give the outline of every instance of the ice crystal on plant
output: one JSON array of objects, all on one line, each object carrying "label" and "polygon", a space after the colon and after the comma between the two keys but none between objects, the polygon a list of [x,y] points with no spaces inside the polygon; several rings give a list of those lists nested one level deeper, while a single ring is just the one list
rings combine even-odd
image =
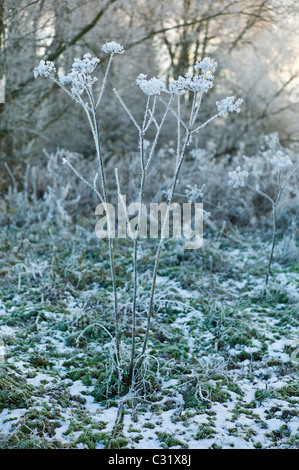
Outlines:
[{"label": "ice crystal on plant", "polygon": [[195,184],[196,185],[187,184],[186,187],[185,193],[188,199],[188,202],[195,202],[199,197],[202,198],[204,193],[204,189],[205,185],[204,185],[200,188]]},{"label": "ice crystal on plant", "polygon": [[125,51],[122,45],[114,41],[110,41],[112,42],[107,43],[102,46],[101,50],[106,53],[121,54],[123,54]]},{"label": "ice crystal on plant", "polygon": [[170,189],[172,188],[168,188],[168,189],[162,191],[162,192],[168,202],[169,200],[170,202],[172,190]]},{"label": "ice crystal on plant", "polygon": [[194,75],[193,77],[191,73],[187,73],[186,75],[185,73],[185,88],[191,91],[196,93],[201,92],[206,93],[209,89],[213,87],[213,76],[211,75],[205,77],[202,75]]},{"label": "ice crystal on plant", "polygon": [[278,150],[271,160],[270,160],[273,165],[278,169],[280,170],[286,168],[290,166],[292,166],[292,162],[289,157],[289,156],[283,153],[282,151]]},{"label": "ice crystal on plant", "polygon": [[219,102],[219,101],[216,102],[217,108],[221,116],[225,116],[230,112],[234,112],[234,111],[238,113],[240,112],[240,107],[243,102],[243,99],[239,98],[236,102],[234,96],[230,96],[232,97],[227,97]]},{"label": "ice crystal on plant", "polygon": [[77,93],[82,94],[85,89],[90,87],[97,81],[97,77],[92,77],[91,75],[100,61],[101,60],[96,57],[91,58],[91,54],[88,53],[83,56],[83,59],[75,58],[72,67],[72,71],[68,75],[60,74],[59,77],[59,82],[63,85],[72,84],[72,93],[77,94]]},{"label": "ice crystal on plant", "polygon": [[193,75],[190,73],[186,73],[184,77],[180,76],[170,82],[168,89],[165,86],[165,77],[159,78],[154,77],[148,80],[147,81],[147,76],[142,73],[138,76],[136,82],[144,93],[150,96],[159,94],[162,92],[170,93],[176,95],[183,95],[186,90],[196,93],[205,93],[212,88],[214,76],[210,74],[207,74],[208,71],[215,71],[217,64],[216,62],[209,58],[205,58],[200,62],[196,62],[193,69],[197,70],[202,69],[205,73],[200,75],[199,74]]},{"label": "ice crystal on plant", "polygon": [[228,173],[228,175],[230,179],[228,184],[231,185],[236,189],[240,187],[244,187],[245,185],[244,177],[245,178],[249,177],[248,176],[248,172],[243,170],[242,171],[240,166],[238,166],[235,171],[232,171]]},{"label": "ice crystal on plant", "polygon": [[177,80],[172,80],[169,85],[169,92],[176,95],[181,95],[185,93],[186,89],[186,83],[184,77],[179,76]]},{"label": "ice crystal on plant", "polygon": [[39,64],[34,70],[34,76],[36,79],[39,75],[40,76],[48,77],[51,72],[55,72],[56,71],[54,63],[50,61],[45,62],[44,60],[41,60]]},{"label": "ice crystal on plant", "polygon": [[201,69],[202,70],[205,72],[212,71],[210,72],[214,73],[217,67],[217,62],[210,58],[210,57],[206,57],[201,61],[199,62],[197,61],[194,66],[194,69],[197,70]]},{"label": "ice crystal on plant", "polygon": [[83,74],[89,75],[93,72],[100,61],[100,59],[96,57],[92,57],[90,53],[87,53],[83,55],[83,60],[76,58],[75,57],[72,68],[73,71],[77,71]]},{"label": "ice crystal on plant", "polygon": [[145,94],[149,96],[155,95],[159,95],[162,92],[167,92],[167,90],[165,86],[165,78],[163,77],[160,78],[154,77],[148,80],[146,79],[147,75],[145,75],[142,73],[136,78],[136,83]]},{"label": "ice crystal on plant", "polygon": [[169,86],[169,92],[175,94],[184,94],[186,90],[191,91],[195,93],[202,92],[207,92],[213,85],[213,75],[206,76],[200,75],[194,75],[193,77],[191,73],[186,73],[184,77],[179,76],[177,80],[172,81]]}]

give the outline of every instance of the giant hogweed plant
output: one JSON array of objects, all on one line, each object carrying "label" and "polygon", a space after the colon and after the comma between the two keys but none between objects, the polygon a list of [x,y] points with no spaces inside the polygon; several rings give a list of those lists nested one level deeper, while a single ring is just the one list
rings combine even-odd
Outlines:
[{"label": "giant hogweed plant", "polygon": [[[42,76],[49,78],[63,89],[75,103],[82,107],[88,121],[94,142],[98,163],[93,181],[86,180],[67,158],[62,160],[98,197],[105,210],[107,227],[111,277],[113,293],[114,326],[115,330],[113,340],[114,355],[118,378],[118,389],[132,390],[136,388],[137,378],[141,373],[145,360],[149,356],[148,345],[160,257],[165,237],[165,231],[179,176],[187,149],[192,142],[193,136],[217,118],[226,116],[230,112],[240,112],[241,99],[236,100],[232,95],[216,103],[217,112],[205,122],[200,123],[199,118],[203,97],[212,87],[217,63],[208,57],[194,64],[194,73],[188,73],[173,80],[167,87],[165,78],[152,77],[148,79],[146,75],[141,73],[136,80],[136,84],[146,97],[142,122],[138,122],[116,89],[113,90],[120,106],[129,117],[131,124],[135,127],[138,140],[138,150],[140,169],[137,223],[133,231],[127,213],[126,220],[128,235],[133,239],[132,254],[133,262],[132,271],[131,327],[131,338],[129,360],[127,347],[123,346],[121,339],[120,311],[119,307],[114,256],[114,239],[108,204],[107,178],[105,172],[103,142],[98,116],[101,102],[107,83],[110,68],[115,55],[124,53],[124,47],[113,41],[102,46],[102,51],[109,56],[109,61],[97,96],[95,96],[95,85],[97,79],[94,73],[100,59],[87,53],[81,59],[75,58],[70,73],[56,75],[55,63],[42,61],[34,71],[35,78]],[[155,157],[155,152],[162,129],[168,115],[172,115],[177,123],[176,142],[176,150],[173,162],[173,173],[167,194],[167,208],[157,245],[146,316],[144,335],[137,348],[136,339],[136,322],[138,287],[138,246],[141,229],[141,215],[145,183],[150,175],[149,171]],[[187,121],[182,118],[182,97],[187,91],[192,97],[192,103]],[[125,206],[120,186],[120,181],[117,168],[115,167],[116,189],[120,202]],[[157,106],[163,107],[162,117],[157,117]],[[152,139],[148,140],[148,130],[154,130]]]}]

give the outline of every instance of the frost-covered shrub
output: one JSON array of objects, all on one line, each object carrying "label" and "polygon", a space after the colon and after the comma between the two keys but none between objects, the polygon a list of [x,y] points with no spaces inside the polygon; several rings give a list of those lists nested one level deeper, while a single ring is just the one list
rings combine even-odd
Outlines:
[{"label": "frost-covered shrub", "polygon": [[295,262],[299,263],[299,247],[296,241],[299,231],[294,221],[289,230],[287,234],[277,243],[275,254],[275,258],[282,263],[286,263]]},{"label": "frost-covered shrub", "polygon": [[262,157],[266,160],[268,164],[272,165],[276,179],[276,184],[273,189],[271,187],[271,192],[267,192],[261,188],[259,181],[261,162],[259,162],[259,168],[254,168],[253,175],[253,182],[248,182],[250,173],[247,169],[245,170],[239,166],[234,170],[228,173],[229,180],[228,184],[236,189],[241,188],[248,188],[256,192],[258,196],[266,200],[270,204],[272,215],[272,238],[271,249],[267,269],[265,283],[264,294],[266,293],[269,279],[271,266],[273,258],[275,245],[277,234],[277,209],[281,201],[281,197],[299,168],[299,164],[292,161],[288,152],[281,150],[278,137],[275,133],[265,138],[265,143],[268,148],[262,152]]},{"label": "frost-covered shrub", "polygon": [[48,154],[44,149],[44,159],[41,159],[40,165],[31,166],[27,165],[23,180],[23,184],[18,183],[7,164],[6,166],[7,170],[11,177],[12,183],[3,199],[3,209],[2,214],[3,224],[8,222],[20,226],[24,226],[34,222],[46,222],[50,224],[56,224],[60,229],[71,223],[72,217],[76,212],[81,198],[84,194],[84,190],[80,188],[76,179],[66,182],[68,172],[64,169],[61,169],[61,157],[66,156],[73,161],[82,161],[82,157],[62,149],[58,149],[56,152]]}]

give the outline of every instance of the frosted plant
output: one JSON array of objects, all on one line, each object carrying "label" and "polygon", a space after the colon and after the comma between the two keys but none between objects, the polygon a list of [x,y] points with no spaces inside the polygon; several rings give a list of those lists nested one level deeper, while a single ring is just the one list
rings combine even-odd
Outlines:
[{"label": "frosted plant", "polygon": [[[97,101],[94,100],[93,87],[97,80],[92,74],[100,61],[97,57],[93,57],[88,53],[84,55],[82,60],[75,58],[73,63],[71,72],[68,75],[60,74],[58,78],[52,73],[56,70],[53,63],[41,61],[37,68],[34,71],[34,77],[43,76],[48,77],[58,85],[77,103],[83,107],[91,129],[99,165],[99,169],[92,183],[86,180],[73,166],[67,158],[63,158],[63,163],[67,164],[81,180],[95,192],[106,210],[107,218],[107,223],[110,264],[114,298],[114,312],[116,343],[116,354],[118,363],[120,362],[119,349],[120,342],[119,321],[119,315],[117,297],[115,268],[113,246],[113,242],[111,234],[111,223],[107,206],[107,193],[101,140],[99,130],[99,125],[96,111],[101,101],[114,54],[124,52],[123,47],[115,42],[103,45],[103,52],[110,52],[110,59],[103,79],[102,86]],[[99,176],[101,188],[97,189],[97,180]],[[82,96],[86,97],[88,101],[83,101]],[[71,85],[71,90],[68,89],[68,85]]]},{"label": "frosted plant", "polygon": [[[118,101],[128,116],[138,135],[138,158],[140,163],[138,210],[137,222],[133,231],[128,216],[125,212],[128,233],[133,242],[132,299],[130,303],[131,315],[131,343],[130,354],[124,353],[120,337],[120,322],[119,291],[116,287],[113,234],[108,203],[102,141],[97,113],[106,84],[109,71],[114,54],[124,54],[124,47],[113,41],[102,46],[102,52],[111,54],[97,99],[94,94],[94,86],[97,82],[97,77],[93,75],[100,60],[86,53],[82,59],[75,58],[71,71],[67,74],[54,75],[55,65],[51,62],[42,61],[34,71],[34,77],[44,76],[49,78],[62,88],[73,100],[83,108],[91,129],[99,166],[92,183],[86,179],[65,156],[63,160],[88,187],[95,192],[99,200],[103,205],[106,213],[111,275],[112,281],[115,328],[115,339],[114,337],[116,367],[118,371],[119,387],[121,383],[133,390],[140,377],[138,378],[139,371],[144,369],[148,356],[147,347],[153,310],[155,303],[154,299],[159,263],[165,235],[166,226],[183,162],[188,148],[191,143],[194,135],[214,120],[231,112],[239,112],[242,100],[235,101],[234,97],[229,97],[216,104],[218,110],[206,122],[197,123],[203,97],[212,87],[217,63],[208,57],[194,64],[194,74],[188,73],[175,79],[167,86],[165,77],[148,77],[142,73],[137,76],[136,84],[146,97],[142,121],[139,124],[116,89],[113,90]],[[173,173],[167,189],[167,208],[156,252],[149,298],[140,308],[139,298],[138,267],[138,244],[141,231],[141,216],[146,178],[150,176],[158,142],[168,114],[172,116],[177,122],[176,150],[172,150],[173,160]],[[137,324],[136,317],[137,308],[139,313],[146,312],[146,326],[143,338],[140,343],[136,345]],[[182,118],[180,97],[187,91],[191,94],[192,103],[187,122]],[[118,169],[114,168],[118,198],[121,204],[125,206],[121,190]],[[190,198],[199,197],[203,190],[190,186],[187,190]],[[158,118],[156,112],[158,104],[164,107],[162,117]]]},{"label": "frosted plant", "polygon": [[101,50],[106,53],[117,54],[122,54],[125,52],[123,46],[119,44],[114,41],[107,43],[102,46]]},{"label": "frosted plant", "polygon": [[243,101],[242,99],[238,99],[236,102],[234,96],[232,96],[224,99],[219,102],[216,102],[217,108],[221,116],[226,116],[229,112],[233,112],[234,111],[238,113],[240,112],[240,107]]},{"label": "frosted plant", "polygon": [[140,88],[146,95],[151,96],[159,94],[164,91],[165,93],[167,90],[165,86],[165,78],[160,78],[152,77],[152,78],[148,80],[146,79],[147,75],[141,74],[136,78],[136,83]]},{"label": "frosted plant", "polygon": [[49,153],[44,149],[44,153],[47,159],[47,175],[52,184],[47,184],[47,188],[43,196],[43,202],[38,217],[41,220],[46,220],[49,222],[55,222],[58,227],[62,230],[66,224],[70,223],[72,219],[68,211],[68,207],[75,207],[78,203],[80,199],[80,195],[72,199],[70,198],[71,184],[70,182],[65,185],[65,173],[60,171],[61,159],[65,157],[69,159],[74,156],[69,152],[59,148],[55,153]]},{"label": "frosted plant", "polygon": [[188,202],[195,202],[198,198],[202,198],[203,197],[205,185],[204,185],[200,188],[196,185],[187,184],[186,186],[185,195],[187,196],[188,200]]},{"label": "frosted plant", "polygon": [[85,54],[82,60],[76,58],[73,63],[72,70],[68,75],[60,74],[58,78],[61,85],[65,85],[72,84],[72,88],[71,90],[74,95],[80,95],[86,90],[90,90],[93,85],[97,80],[97,78],[91,75],[100,61],[98,58],[94,57],[92,58],[90,54]]},{"label": "frosted plant", "polygon": [[50,76],[50,74],[56,71],[56,69],[53,62],[49,61],[45,62],[44,60],[41,60],[38,66],[38,67],[35,68],[34,73],[34,77],[37,78],[38,76],[42,76],[46,77]]},{"label": "frosted plant", "polygon": [[[167,210],[158,245],[155,260],[147,318],[147,326],[140,358],[137,363],[140,367],[145,356],[149,335],[151,319],[153,311],[154,299],[159,262],[164,239],[164,233],[180,172],[188,146],[192,141],[193,134],[202,129],[212,121],[223,114],[223,108],[218,109],[218,113],[200,125],[196,123],[204,94],[213,86],[213,76],[209,71],[215,71],[217,64],[211,59],[207,58],[194,65],[195,74],[188,73],[171,82],[167,90],[165,85],[166,81],[163,77],[148,79],[146,74],[139,74],[136,83],[147,96],[147,101],[142,125],[138,124],[130,111],[116,90],[114,91],[124,109],[139,133],[139,139],[141,176],[140,183],[140,206],[143,201],[144,182],[162,126],[168,111],[177,119],[177,149],[174,164],[174,173],[169,187],[166,191],[167,197]],[[193,100],[189,118],[186,123],[181,117],[180,96],[184,94],[187,90],[193,93]],[[155,125],[157,131],[147,161],[145,157],[144,144],[145,134],[151,124]],[[140,224],[134,242],[134,300],[137,290],[137,252],[138,234],[140,230]],[[164,104],[166,111],[159,125],[154,116],[157,100]],[[235,111],[239,112],[242,99],[235,102],[232,98],[227,98],[229,104],[226,108],[226,113]],[[133,345],[130,372],[134,371],[134,337],[132,337]],[[132,329],[135,335],[135,308],[133,305],[133,323]],[[173,100],[177,96],[177,110],[172,106]],[[160,95],[170,95],[168,102]],[[182,138],[182,128],[186,132]]]},{"label": "frosted plant", "polygon": [[276,258],[277,256],[282,263],[289,262],[295,259],[299,259],[299,248],[296,242],[296,233],[298,233],[297,227],[295,222],[293,220],[291,228],[290,233],[283,237],[283,239],[277,244],[276,249]]},{"label": "frosted plant", "polygon": [[[277,191],[275,199],[268,194],[261,190],[259,185],[257,183],[254,188],[245,181],[249,175],[247,171],[243,170],[238,166],[235,171],[228,172],[229,179],[228,184],[233,186],[233,188],[237,189],[245,186],[256,191],[270,202],[272,207],[272,218],[273,222],[272,229],[272,240],[270,254],[268,261],[264,287],[263,296],[267,293],[268,284],[273,257],[277,233],[277,207],[281,199],[282,192],[286,187],[292,177],[299,167],[299,165],[294,167],[292,171],[287,175],[283,184],[281,181],[281,174],[283,170],[293,166],[293,164],[289,156],[280,150],[277,150],[274,155],[268,152],[264,152],[264,156],[268,157],[271,163],[277,171]],[[270,141],[276,145],[277,142],[275,138]]]},{"label": "frosted plant", "polygon": [[229,178],[229,185],[231,185],[236,189],[240,187],[244,187],[246,184],[244,179],[248,177],[248,172],[243,170],[242,171],[240,166],[238,166],[235,171],[232,171],[228,173]]},{"label": "frosted plant", "polygon": [[273,165],[279,170],[281,170],[290,166],[292,166],[292,163],[288,155],[286,155],[281,151],[277,151],[276,156],[275,154],[271,160],[270,160]]},{"label": "frosted plant", "polygon": [[216,62],[212,59],[208,57],[205,57],[202,61],[198,62],[195,63],[194,69],[197,70],[201,69],[202,70],[206,72],[212,71],[210,72],[214,73],[216,70],[217,66],[217,62]]},{"label": "frosted plant", "polygon": [[33,261],[29,256],[24,263],[17,263],[14,267],[14,269],[8,274],[13,275],[13,273],[18,273],[18,290],[22,289],[21,288],[22,276],[31,276],[35,281],[37,278],[42,279],[44,275],[48,270],[49,266],[47,261],[37,262]]}]

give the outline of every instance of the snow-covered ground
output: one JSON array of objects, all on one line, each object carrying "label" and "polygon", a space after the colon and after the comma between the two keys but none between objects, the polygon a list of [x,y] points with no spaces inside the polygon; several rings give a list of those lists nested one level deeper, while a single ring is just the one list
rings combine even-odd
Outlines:
[{"label": "snow-covered ground", "polygon": [[[181,448],[192,449],[225,448],[247,449],[260,448],[297,448],[299,441],[298,402],[299,398],[297,349],[298,345],[299,282],[298,265],[284,266],[275,261],[270,286],[271,297],[259,298],[263,288],[267,244],[250,251],[248,239],[245,247],[216,243],[214,259],[205,264],[206,252],[193,253],[178,261],[170,246],[163,252],[157,284],[155,310],[149,347],[148,369],[144,371],[144,388],[118,395],[111,370],[111,338],[107,332],[113,333],[108,267],[95,256],[96,248],[79,245],[76,252],[70,250],[73,241],[63,242],[52,234],[39,245],[31,238],[31,261],[40,267],[40,272],[23,269],[24,246],[17,237],[10,242],[16,246],[13,256],[8,251],[2,254],[14,269],[2,276],[2,297],[0,301],[0,337],[3,352],[0,367],[0,447],[11,448],[129,448],[142,449]],[[120,271],[120,303],[123,312],[124,354],[129,347],[130,339],[126,325],[129,321],[128,285],[131,274],[127,269]],[[138,327],[141,333],[145,323],[143,308],[148,295],[150,266],[140,276],[138,299]],[[151,259],[149,248],[140,251],[146,267]],[[77,261],[76,273],[70,269]],[[207,250],[213,252],[213,240]],[[126,262],[125,252],[120,255]]]}]

